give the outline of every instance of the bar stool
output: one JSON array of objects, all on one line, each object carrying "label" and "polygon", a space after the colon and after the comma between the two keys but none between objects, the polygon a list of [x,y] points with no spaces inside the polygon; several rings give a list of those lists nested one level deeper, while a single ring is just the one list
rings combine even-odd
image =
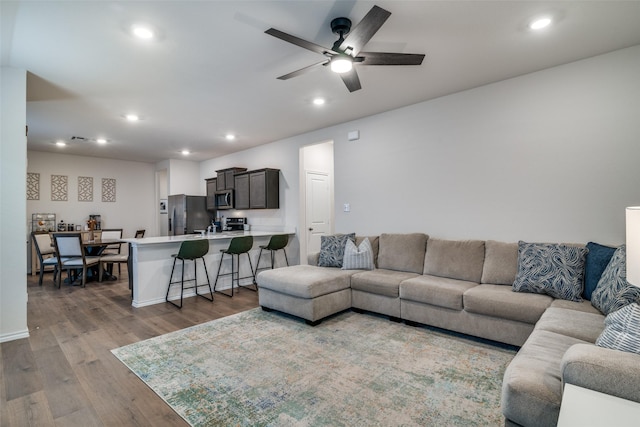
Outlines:
[{"label": "bar stool", "polygon": [[[233,283],[235,278],[237,287],[240,288],[240,279],[252,278],[255,289],[245,286],[241,286],[250,290],[257,291],[257,287],[255,284],[255,277],[249,253],[253,246],[253,237],[251,236],[232,237],[228,249],[221,249],[221,257],[217,275],[214,284],[214,292],[218,292],[226,296],[233,297],[234,289]],[[231,275],[231,293],[229,294],[220,291],[216,291],[217,282],[219,277]],[[249,261],[251,272],[251,276],[239,277],[240,263],[240,254],[246,254]],[[232,266],[231,273],[220,274],[222,264],[225,254],[231,255]],[[237,271],[235,267],[237,262]]]},{"label": "bar stool", "polygon": [[[186,240],[182,242],[178,254],[172,255],[174,261],[166,296],[166,301],[181,309],[183,302],[183,295],[184,289],[189,289],[194,288],[197,296],[200,296],[209,301],[213,301],[213,294],[204,257],[208,252],[209,246],[209,241],[205,239],[197,240]],[[202,259],[208,286],[211,297],[198,293],[198,287],[206,284],[197,285],[197,259]],[[168,299],[171,286],[173,283],[181,283],[180,306]],[[184,279],[185,260],[194,260],[194,279]],[[182,273],[181,280],[172,281],[175,266],[178,259],[182,261]],[[194,286],[184,288],[184,283],[194,281]]]},{"label": "bar stool", "polygon": [[[261,245],[255,272],[256,276],[259,269],[260,260],[261,262],[262,251],[266,250],[270,251],[271,261],[271,269],[275,268],[274,267],[274,257],[275,253],[279,250],[283,250],[284,255],[287,267],[289,265],[288,260],[285,248],[288,243],[289,238],[287,234],[283,235],[272,235],[267,245]],[[264,267],[261,269],[266,269],[270,267]]]}]

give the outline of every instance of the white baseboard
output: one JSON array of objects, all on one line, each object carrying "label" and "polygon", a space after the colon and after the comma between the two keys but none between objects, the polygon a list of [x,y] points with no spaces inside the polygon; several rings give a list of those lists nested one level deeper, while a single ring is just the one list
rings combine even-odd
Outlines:
[{"label": "white baseboard", "polygon": [[29,338],[29,333],[28,329],[26,329],[22,331],[9,333],[0,335],[0,343],[7,342],[19,339],[28,338]]}]

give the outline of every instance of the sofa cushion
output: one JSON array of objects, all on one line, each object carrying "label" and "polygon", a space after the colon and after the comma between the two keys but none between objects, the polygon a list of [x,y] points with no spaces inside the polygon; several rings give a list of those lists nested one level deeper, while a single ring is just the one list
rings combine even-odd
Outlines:
[{"label": "sofa cushion", "polygon": [[535,324],[554,299],[546,295],[534,294],[528,294],[513,292],[510,287],[499,285],[482,284],[466,291],[463,296],[463,304],[465,311],[479,314],[522,322],[530,324]]},{"label": "sofa cushion", "polygon": [[399,286],[402,281],[418,276],[416,273],[380,269],[370,271],[358,272],[351,277],[351,289],[397,298],[399,295]]},{"label": "sofa cushion", "polygon": [[615,252],[616,248],[611,247],[598,244],[590,241],[586,246],[589,251],[586,257],[585,266],[585,281],[584,285],[583,298],[591,301],[592,294],[609,262]]},{"label": "sofa cushion", "polygon": [[301,298],[312,298],[350,288],[350,278],[357,271],[306,265],[298,265],[293,266],[261,271],[256,277],[259,288],[265,288],[285,294]]},{"label": "sofa cushion", "polygon": [[428,242],[424,263],[423,274],[462,280],[479,283],[481,278],[484,260],[484,254],[485,250],[484,241],[476,240],[451,240],[435,239],[431,238]]},{"label": "sofa cushion", "polygon": [[409,234],[382,234],[379,239],[378,268],[399,271],[404,271],[418,274],[422,274],[428,236],[422,233],[413,233]]},{"label": "sofa cushion", "polygon": [[592,305],[590,301],[584,300],[577,302],[557,299],[552,302],[551,307],[567,309],[589,313],[592,313],[602,315],[600,311]]},{"label": "sofa cushion", "polygon": [[599,309],[603,314],[607,315],[627,305],[640,299],[640,288],[633,286],[626,281],[626,246],[624,244],[617,248],[601,277],[596,288],[593,293],[591,301],[593,306]]},{"label": "sofa cushion", "polygon": [[489,240],[485,242],[485,255],[482,275],[480,283],[489,284],[512,285],[515,279],[518,269],[518,243],[508,243]]},{"label": "sofa cushion", "polygon": [[473,282],[427,275],[423,275],[403,281],[400,285],[400,299],[414,301],[457,310],[463,310],[463,294],[469,289],[479,285]]},{"label": "sofa cushion", "polygon": [[342,267],[342,265],[344,254],[344,250],[347,240],[355,241],[355,233],[348,234],[344,234],[321,236],[321,247],[318,262],[318,266],[325,267]]},{"label": "sofa cushion", "polygon": [[532,243],[520,241],[518,245],[518,271],[512,289],[517,292],[526,292],[549,295],[553,297],[573,301],[580,301],[583,288],[584,266],[587,248],[560,244]]},{"label": "sofa cushion", "polygon": [[374,269],[373,254],[373,250],[368,238],[366,238],[357,246],[352,240],[347,240],[344,255],[342,269],[370,270]]},{"label": "sofa cushion", "polygon": [[562,394],[561,361],[564,354],[572,345],[585,343],[583,341],[552,332],[541,330],[534,330],[525,343],[506,369],[503,381],[501,406],[503,413],[507,419],[519,425],[553,426],[557,425]]},{"label": "sofa cushion", "polygon": [[603,333],[596,339],[596,345],[607,348],[634,353],[640,354],[640,306],[636,303],[632,303],[608,315],[605,320],[605,327]]},{"label": "sofa cushion", "polygon": [[535,329],[544,330],[557,333],[582,340],[587,342],[594,343],[604,328],[604,316],[599,313],[590,313],[573,310],[554,307],[549,307],[543,314],[540,319],[536,324]]}]

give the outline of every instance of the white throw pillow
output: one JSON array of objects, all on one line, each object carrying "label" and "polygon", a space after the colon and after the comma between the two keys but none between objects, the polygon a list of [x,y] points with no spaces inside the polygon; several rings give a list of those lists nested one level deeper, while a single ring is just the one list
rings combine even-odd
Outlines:
[{"label": "white throw pillow", "polygon": [[344,255],[342,269],[351,269],[372,270],[374,269],[373,254],[373,250],[370,242],[368,238],[365,238],[357,248],[355,244],[352,240],[347,240]]}]

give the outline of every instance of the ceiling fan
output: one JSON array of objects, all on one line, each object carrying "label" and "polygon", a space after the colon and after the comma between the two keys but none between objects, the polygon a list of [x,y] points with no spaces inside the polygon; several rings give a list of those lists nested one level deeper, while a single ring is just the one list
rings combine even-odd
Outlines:
[{"label": "ceiling fan", "polygon": [[387,53],[381,52],[361,52],[363,48],[386,21],[391,13],[377,6],[373,7],[352,31],[351,27],[352,23],[348,18],[341,17],[333,19],[330,24],[333,33],[340,37],[330,49],[324,47],[278,30],[274,28],[267,29],[265,33],[301,47],[323,55],[329,58],[320,62],[278,77],[281,80],[286,80],[323,66],[329,65],[331,70],[339,74],[349,91],[353,92],[361,89],[360,81],[354,65],[420,65],[424,58],[424,54]]}]

